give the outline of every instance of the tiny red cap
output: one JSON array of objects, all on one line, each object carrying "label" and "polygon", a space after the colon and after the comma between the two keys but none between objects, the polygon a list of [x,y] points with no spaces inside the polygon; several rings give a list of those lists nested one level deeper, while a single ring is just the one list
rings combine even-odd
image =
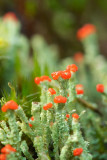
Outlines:
[{"label": "tiny red cap", "polygon": [[97,84],[96,87],[97,92],[103,93],[104,91],[104,85],[102,84]]},{"label": "tiny red cap", "polygon": [[79,117],[80,116],[76,113],[73,113],[72,116],[73,118],[78,119]]},{"label": "tiny red cap", "polygon": [[53,88],[49,88],[48,90],[51,95],[57,94],[56,93],[56,92]]},{"label": "tiny red cap", "polygon": [[77,84],[76,87],[76,93],[79,94],[84,94],[84,89],[82,84]]},{"label": "tiny red cap", "polygon": [[68,114],[66,114],[66,117],[69,118],[71,116]]},{"label": "tiny red cap", "polygon": [[87,24],[85,25],[81,28],[80,28],[77,33],[77,37],[80,41],[81,40],[85,38],[91,34],[95,33],[96,31],[96,27],[94,25],[90,24]]},{"label": "tiny red cap", "polygon": [[80,156],[82,154],[83,150],[82,148],[77,148],[73,150],[73,155],[76,156]]},{"label": "tiny red cap", "polygon": [[54,103],[66,103],[67,99],[67,98],[60,95],[58,97],[57,95],[54,99]]},{"label": "tiny red cap", "polygon": [[11,100],[7,102],[2,106],[2,109],[1,107],[2,112],[5,112],[9,109],[14,110],[18,109],[18,105],[15,101]]}]

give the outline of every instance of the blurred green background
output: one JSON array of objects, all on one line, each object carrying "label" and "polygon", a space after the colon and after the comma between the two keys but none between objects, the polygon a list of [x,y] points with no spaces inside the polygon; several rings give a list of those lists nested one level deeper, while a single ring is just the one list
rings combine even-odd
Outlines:
[{"label": "blurred green background", "polygon": [[11,11],[15,13],[21,22],[22,26],[22,33],[23,33],[29,38],[30,38],[35,34],[39,34],[43,36],[48,43],[49,44],[57,44],[61,58],[68,56],[74,55],[75,52],[79,51],[83,51],[83,49],[81,43],[77,41],[76,34],[77,30],[84,24],[87,23],[91,23],[97,26],[98,36],[101,53],[107,57],[107,33],[106,35],[107,29],[107,0],[0,0],[0,16],[2,16],[7,12]]},{"label": "blurred green background", "polygon": [[[28,117],[31,116],[30,112],[31,102],[33,101],[38,102],[40,97],[40,89],[34,82],[34,78],[43,75],[49,75],[50,76],[53,71],[64,70],[68,64],[74,63],[78,66],[79,70],[77,74],[77,83],[83,84],[85,90],[84,99],[92,103],[94,107],[101,111],[102,116],[97,115],[91,111],[92,110],[87,109],[86,120],[82,122],[84,131],[86,138],[90,143],[90,150],[93,155],[94,160],[106,160],[107,156],[107,135],[106,137],[107,129],[107,123],[106,119],[107,115],[107,108],[105,107],[107,103],[107,98],[103,97],[103,101],[100,93],[97,93],[96,88],[96,84],[101,83],[105,85],[105,90],[107,94],[107,63],[105,58],[107,58],[107,11],[107,0],[0,0],[0,98],[4,96],[5,102],[11,99],[15,99],[23,108]],[[86,39],[86,43],[82,43],[78,40],[76,36],[77,30],[81,27],[86,23],[90,23],[95,25],[97,29],[97,34],[93,34]],[[19,21],[4,21],[3,17],[7,12],[11,12],[15,13]],[[73,56],[78,52],[83,52],[84,55],[81,62],[76,62]],[[77,109],[80,112],[84,110],[84,107],[80,105]],[[0,112],[0,120],[4,118],[2,112]],[[90,53],[90,46],[93,48]],[[96,35],[98,38],[98,45],[97,40]],[[86,129],[88,125],[89,129]]]}]

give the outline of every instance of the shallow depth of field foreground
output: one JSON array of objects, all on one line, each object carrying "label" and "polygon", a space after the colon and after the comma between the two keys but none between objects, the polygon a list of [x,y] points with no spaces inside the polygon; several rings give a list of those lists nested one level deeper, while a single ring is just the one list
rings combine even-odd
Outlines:
[{"label": "shallow depth of field foreground", "polygon": [[0,17],[0,160],[107,160],[107,59],[100,53],[97,27],[93,24],[88,23],[83,25],[77,29],[77,33],[73,37],[78,39],[77,43],[82,46],[83,51],[79,51],[68,57],[61,59],[58,53],[58,49],[57,45],[47,43],[47,42],[43,36],[35,34],[29,40],[21,31],[21,23],[17,16],[13,12],[9,12]]}]

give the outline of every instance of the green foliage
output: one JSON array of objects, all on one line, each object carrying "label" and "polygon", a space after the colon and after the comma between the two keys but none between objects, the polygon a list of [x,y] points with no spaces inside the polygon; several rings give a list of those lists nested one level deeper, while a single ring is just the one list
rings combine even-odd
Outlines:
[{"label": "green foliage", "polygon": [[[90,142],[89,150],[92,155],[94,160],[106,160],[107,155],[106,148],[107,140],[106,136],[107,132],[107,124],[106,120],[107,110],[107,95],[106,97],[107,89],[107,66],[106,61],[100,53],[96,34],[92,34],[84,39],[82,42],[84,48],[85,54],[81,62],[75,61],[74,57],[69,57],[63,60],[59,60],[57,47],[54,45],[48,45],[45,41],[42,36],[36,35],[31,40],[31,45],[33,54],[31,57],[29,54],[30,45],[28,40],[20,32],[20,23],[11,21],[5,22],[1,18],[0,23],[1,28],[0,33],[0,88],[1,102],[1,106],[11,99],[15,100],[20,105],[17,111],[9,111],[5,114],[0,111],[0,120],[4,120],[0,124],[0,136],[1,146],[9,143],[10,144],[17,149],[17,153],[9,155],[8,159],[19,159],[24,160],[37,158],[35,155],[38,155],[38,160],[47,159],[45,160],[55,159],[68,160],[70,159],[75,160],[73,153],[73,149],[77,147],[82,147],[85,151],[79,159],[92,159],[87,149],[89,144],[86,141]],[[76,75],[72,75],[71,79],[64,82],[61,78],[58,82],[53,80],[50,84],[45,82],[41,83],[40,88],[34,84],[34,78],[44,75],[49,75],[54,71],[61,69],[64,70],[67,65],[72,63],[76,63],[79,69]],[[44,112],[43,107],[46,103],[53,102],[53,97],[50,97],[47,92],[49,86],[56,89],[57,95],[62,94],[68,98],[68,100],[65,106],[61,105],[54,105],[52,109]],[[61,23],[59,24],[60,31],[57,27],[57,32],[63,35],[69,34],[69,28],[64,34],[65,27],[70,28],[74,22],[68,22],[72,16],[69,13],[64,11],[65,12],[59,12],[59,17],[56,17],[55,22]],[[73,109],[76,109],[76,112],[80,114],[81,129],[79,124],[77,121],[76,128],[71,117],[66,123],[65,118],[66,113],[72,114]],[[84,86],[84,96],[77,96],[75,92],[75,85],[81,82]],[[96,88],[97,83],[103,83],[105,86],[105,93],[103,94],[97,93]],[[51,4],[53,9],[60,2],[52,1]],[[58,21],[58,18],[60,19],[60,14],[65,16],[64,20]],[[34,116],[34,121],[29,120],[30,116]],[[28,123],[30,123],[34,126],[31,129]],[[81,114],[84,110],[86,111],[85,115]],[[51,120],[53,123],[52,127],[50,124]],[[66,96],[69,91],[69,97]],[[74,1],[70,2],[74,4]],[[78,9],[79,3],[77,7]]]},{"label": "green foliage", "polygon": [[[34,147],[39,159],[44,159],[49,160],[53,158],[56,160],[67,160],[72,158],[75,159],[72,152],[76,148],[82,147],[84,152],[83,153],[80,157],[81,160],[85,160],[86,156],[88,160],[92,160],[92,156],[88,153],[88,144],[84,139],[80,131],[80,127],[79,120],[73,118],[67,122],[65,119],[66,118],[66,114],[69,113],[70,115],[70,119],[73,111],[72,108],[77,105],[76,104],[77,98],[74,85],[75,83],[75,78],[68,80],[59,79],[59,81],[54,83],[58,83],[58,88],[56,88],[57,92],[55,96],[50,95],[48,91],[49,86],[54,82],[42,82],[40,86],[41,88],[41,97],[40,102],[35,103],[35,102],[32,103],[31,112],[32,117],[33,116],[34,120],[32,120],[28,119],[23,109],[19,104],[18,109],[15,110],[15,111],[8,109],[6,113],[7,121],[7,125],[4,120],[1,122],[0,139],[2,144],[11,144],[17,151],[14,155],[14,156],[16,160],[24,158],[27,159],[34,159],[31,154],[30,148],[28,147],[27,142],[23,139],[22,134],[25,134],[30,139],[33,144]],[[67,92],[69,93],[69,97],[67,103],[57,103],[53,103],[53,99],[57,94],[57,96],[61,94],[67,96]],[[43,110],[43,106],[50,102],[52,102],[53,105],[51,109],[47,110]],[[12,160],[12,158],[11,153],[7,158],[11,160]],[[50,150],[51,145],[53,145],[53,149]],[[72,153],[67,155],[67,151],[68,152]],[[53,151],[53,155],[49,153]],[[29,126],[30,123],[33,126]],[[12,87],[10,88],[14,91]]]}]

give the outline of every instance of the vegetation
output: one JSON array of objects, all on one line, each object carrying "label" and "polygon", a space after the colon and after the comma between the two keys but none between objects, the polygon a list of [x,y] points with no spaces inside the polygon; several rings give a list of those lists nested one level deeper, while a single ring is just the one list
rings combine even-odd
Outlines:
[{"label": "vegetation", "polygon": [[[96,27],[91,24],[87,24],[78,30],[77,37],[83,44],[85,55],[80,52],[76,53],[74,57],[70,57],[59,60],[57,47],[53,45],[48,45],[42,37],[38,35],[34,36],[30,41],[20,33],[20,23],[16,16],[12,13],[8,13],[0,19],[0,64],[1,109],[0,114],[0,145],[1,149],[0,160],[31,160],[35,159],[40,160],[74,160],[78,159],[83,160],[87,159],[88,160],[106,160],[107,154],[107,124],[106,120],[107,110],[106,106],[107,104],[107,95],[106,91],[107,81],[107,64],[105,58],[100,54],[96,32]],[[31,46],[34,54],[30,57],[30,46]]]}]

